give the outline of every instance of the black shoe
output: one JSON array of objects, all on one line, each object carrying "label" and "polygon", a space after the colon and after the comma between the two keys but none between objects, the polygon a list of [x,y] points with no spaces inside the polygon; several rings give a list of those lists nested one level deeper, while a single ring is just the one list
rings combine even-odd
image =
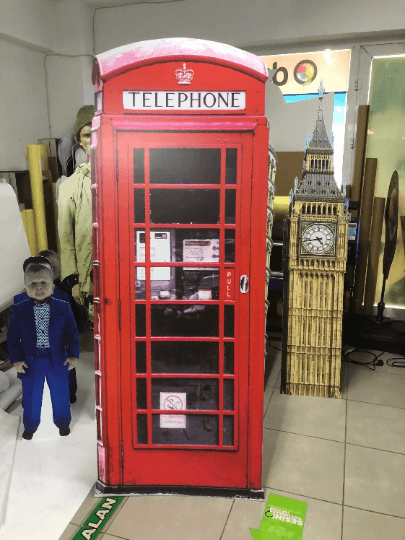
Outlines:
[{"label": "black shoe", "polygon": [[68,427],[60,427],[59,430],[60,436],[66,436],[70,434],[70,428]]},{"label": "black shoe", "polygon": [[24,434],[23,432],[22,438],[27,440],[31,440],[33,436],[33,433],[32,432],[24,431]]},{"label": "black shoe", "polygon": [[77,400],[77,399],[76,395],[72,395],[71,397],[70,395],[70,403],[72,404],[76,402]]}]

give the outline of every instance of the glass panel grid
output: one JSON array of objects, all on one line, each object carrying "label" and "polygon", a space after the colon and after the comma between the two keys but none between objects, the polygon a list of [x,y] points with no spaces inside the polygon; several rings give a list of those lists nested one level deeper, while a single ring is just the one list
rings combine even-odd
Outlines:
[{"label": "glass panel grid", "polygon": [[[136,340],[136,344],[144,342],[146,346],[146,375],[143,379],[146,383],[146,396],[142,396],[142,402],[147,404],[146,414],[138,414],[137,443],[153,447],[164,445],[164,447],[179,444],[183,447],[190,445],[194,448],[211,446],[232,449],[238,445],[233,436],[237,434],[235,417],[238,411],[229,412],[229,405],[224,415],[224,379],[233,386],[237,386],[234,382],[234,375],[224,374],[224,344],[233,343],[234,339],[224,338],[224,303],[220,301],[205,301],[193,300],[195,306],[211,303],[219,304],[219,335],[206,341],[218,343],[219,349],[218,368],[218,375],[208,374],[187,374],[183,373],[167,374],[152,374],[151,346],[153,348],[153,340],[160,341],[164,339],[170,342],[176,342],[185,338],[181,336],[162,336],[162,338],[153,338],[151,316],[154,306],[169,304],[168,300],[146,300],[136,303],[136,307],[142,309],[144,314],[144,322],[139,322],[141,316],[138,310],[138,325],[144,332],[136,336],[145,336],[143,341]],[[187,407],[185,416],[187,419],[197,416],[205,416],[199,420],[190,420],[193,425],[204,420],[206,426],[214,430],[209,439],[200,442],[195,432],[196,439],[191,441],[175,442],[170,442],[170,436],[165,435],[162,442],[158,436],[153,436],[153,429],[148,429],[148,426],[154,427],[161,422],[160,417],[165,415],[155,414],[156,408],[152,408],[152,384],[157,378],[166,380],[191,379],[197,380],[203,378],[218,382],[218,408],[210,411],[204,410],[191,412]],[[221,152],[221,176],[219,194],[219,224],[198,224],[198,230],[206,228],[217,228],[220,236],[220,261],[215,266],[211,263],[201,263],[201,266],[210,266],[223,269],[224,260],[229,268],[235,265],[235,255],[228,255],[233,249],[225,245],[225,237],[228,244],[233,242],[234,248],[234,254],[236,249],[234,231],[237,225],[236,216],[233,224],[225,223],[230,220],[225,217],[225,200],[229,201],[236,200],[236,204],[231,202],[231,212],[234,204],[238,209],[239,199],[239,194],[234,185],[225,187],[225,151],[224,147]],[[151,264],[149,235],[145,235],[145,255],[144,262],[135,264],[137,268],[145,267],[145,280],[146,298],[151,298],[151,272],[153,267],[179,267],[184,269],[188,264],[184,262],[156,263]],[[154,224],[150,222],[150,192],[161,187],[156,183],[151,190],[149,178],[149,150],[145,154],[145,178],[144,217],[145,231],[157,228],[163,229],[165,224]],[[169,222],[167,226],[174,229],[179,228],[195,228],[194,223],[175,224]],[[171,299],[170,305],[183,305],[192,303],[188,301],[173,302]],[[196,340],[191,338],[190,342],[197,341],[205,341],[202,336]],[[230,188],[236,196],[226,193]],[[230,401],[236,404],[236,394]],[[229,179],[227,173],[227,183],[234,183]],[[198,268],[199,263],[189,263],[193,265]],[[234,302],[226,302],[233,306]],[[137,380],[142,379],[136,375]],[[170,429],[165,430],[170,434]],[[189,188],[195,187],[190,184]],[[211,419],[207,419],[207,414]]]}]

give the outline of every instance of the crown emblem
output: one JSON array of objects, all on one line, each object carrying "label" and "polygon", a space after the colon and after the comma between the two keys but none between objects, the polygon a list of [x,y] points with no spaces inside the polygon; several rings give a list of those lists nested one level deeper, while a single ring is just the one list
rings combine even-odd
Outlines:
[{"label": "crown emblem", "polygon": [[191,69],[186,69],[186,63],[183,63],[183,67],[175,70],[175,74],[178,84],[191,84],[191,82],[194,76],[194,71]]}]

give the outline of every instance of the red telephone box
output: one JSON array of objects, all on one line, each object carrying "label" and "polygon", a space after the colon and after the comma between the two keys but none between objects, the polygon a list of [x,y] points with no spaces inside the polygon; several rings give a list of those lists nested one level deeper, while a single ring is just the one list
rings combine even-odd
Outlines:
[{"label": "red telephone box", "polygon": [[177,38],[140,42],[97,55],[93,73],[97,109],[92,128],[92,166],[96,380],[96,406],[98,433],[98,494],[180,493],[264,498],[261,484],[265,313],[268,129],[264,109],[267,70],[262,59],[230,46],[202,40]]}]

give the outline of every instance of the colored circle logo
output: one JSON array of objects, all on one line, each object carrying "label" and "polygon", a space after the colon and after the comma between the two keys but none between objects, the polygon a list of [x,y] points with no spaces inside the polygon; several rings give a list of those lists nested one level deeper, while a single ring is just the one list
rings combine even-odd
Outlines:
[{"label": "colored circle logo", "polygon": [[301,85],[305,85],[309,84],[316,78],[317,74],[317,66],[313,61],[309,60],[303,60],[296,65],[294,69],[294,78],[297,83]]}]

